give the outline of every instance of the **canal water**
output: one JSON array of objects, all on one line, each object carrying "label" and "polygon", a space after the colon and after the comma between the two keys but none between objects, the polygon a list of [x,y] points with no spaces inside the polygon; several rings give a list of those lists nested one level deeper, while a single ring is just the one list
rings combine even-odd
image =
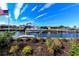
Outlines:
[{"label": "canal water", "polygon": [[[45,33],[40,33],[42,34],[34,33],[28,33],[25,34],[27,35],[34,35],[36,37],[47,37],[60,38],[79,38],[79,33],[69,32],[65,33],[49,33],[51,34]],[[14,33],[16,34],[12,36],[16,37],[22,35],[24,35],[25,33],[23,32],[16,31],[18,32]]]}]

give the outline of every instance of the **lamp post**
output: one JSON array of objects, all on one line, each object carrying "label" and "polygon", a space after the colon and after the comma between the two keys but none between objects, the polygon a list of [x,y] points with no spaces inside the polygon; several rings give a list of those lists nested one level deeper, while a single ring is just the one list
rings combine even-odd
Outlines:
[{"label": "lamp post", "polygon": [[[28,28],[30,29],[30,26],[31,22],[30,22],[26,23],[26,25],[28,27],[25,28],[29,27]],[[25,34],[26,36],[27,29],[26,29],[25,30]]]},{"label": "lamp post", "polygon": [[16,20],[16,33],[17,31],[17,18]]}]

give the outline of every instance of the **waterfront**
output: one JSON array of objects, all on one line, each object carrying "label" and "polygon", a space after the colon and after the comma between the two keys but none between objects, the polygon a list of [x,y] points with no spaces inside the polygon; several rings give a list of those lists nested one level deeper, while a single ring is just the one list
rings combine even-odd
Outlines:
[{"label": "waterfront", "polygon": [[[1,20],[0,25],[0,56],[79,56],[79,25],[78,27],[79,23],[78,21],[79,19],[79,6],[77,6],[78,4],[73,3],[69,4],[63,3],[65,4],[57,3],[59,4],[55,3],[56,4],[50,3],[52,4],[48,3],[20,3],[22,4],[18,3],[7,3],[6,5],[4,4],[0,5],[0,22]],[[5,6],[8,8],[3,8]]]},{"label": "waterfront", "polygon": [[[76,54],[79,53],[78,51],[75,50],[79,50],[79,33],[73,32],[52,32],[54,31],[50,32],[45,31],[43,32],[38,31],[40,32],[35,31],[37,32],[27,31],[28,30],[24,31],[19,31],[15,30],[17,31],[0,31],[0,55],[3,56],[1,55],[5,56],[9,55],[10,56],[31,56],[29,55],[34,56],[72,56],[79,55],[79,54]],[[21,35],[33,35],[36,37],[20,37],[18,36],[23,36]],[[73,53],[74,51],[75,53]],[[16,38],[17,37],[19,38]]]},{"label": "waterfront", "polygon": [[4,32],[0,34],[0,56],[75,56],[79,55],[78,52],[79,54],[78,49],[79,51],[79,39],[71,38],[67,39],[65,38],[59,39],[61,38],[29,38],[31,37],[27,38],[29,37],[22,38],[18,38],[14,40],[15,39],[11,38],[11,35],[15,33],[13,32],[14,33],[8,32]]},{"label": "waterfront", "polygon": [[[69,32],[65,33],[49,33],[51,34],[45,33],[40,33],[42,34],[36,33],[29,33],[25,35],[34,35],[36,37],[47,38],[45,37],[56,38],[79,38],[79,33]],[[18,36],[23,35],[26,33],[24,32],[17,31],[14,36]]]}]

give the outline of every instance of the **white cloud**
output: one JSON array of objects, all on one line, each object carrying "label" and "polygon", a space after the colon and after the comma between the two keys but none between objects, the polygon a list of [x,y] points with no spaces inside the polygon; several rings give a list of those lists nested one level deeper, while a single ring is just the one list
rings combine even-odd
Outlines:
[{"label": "white cloud", "polygon": [[7,16],[6,14],[6,18],[9,18],[8,14]]},{"label": "white cloud", "polygon": [[[62,14],[63,11],[73,7],[77,6],[78,4],[79,6],[79,4],[76,3],[67,7],[65,7],[59,10],[60,11],[62,11],[62,12],[49,16],[48,17],[48,18],[51,17],[53,18],[54,17]],[[47,18],[47,17],[46,16],[46,18]]]},{"label": "white cloud", "polygon": [[5,22],[0,22],[0,25],[5,24],[7,23]]},{"label": "white cloud", "polygon": [[40,15],[33,19],[41,18],[39,17],[41,17],[47,14],[48,13],[45,13]]},{"label": "white cloud", "polygon": [[10,16],[6,15],[5,16],[6,18],[10,20],[12,20],[11,14],[8,15]]},{"label": "white cloud", "polygon": [[36,6],[31,10],[33,11],[38,7]]},{"label": "white cloud", "polygon": [[8,10],[7,4],[5,3],[0,3],[0,9],[4,10]]},{"label": "white cloud", "polygon": [[20,14],[22,14],[24,12],[28,5],[24,5],[26,6],[21,10]]},{"label": "white cloud", "polygon": [[30,21],[32,20],[25,22],[27,23],[33,23],[35,21]]},{"label": "white cloud", "polygon": [[21,8],[22,8],[23,4],[24,3],[18,3],[17,5],[16,3],[15,12],[14,10],[15,18],[16,19],[19,17]]},{"label": "white cloud", "polygon": [[26,17],[22,17],[22,20],[26,20],[28,18]]},{"label": "white cloud", "polygon": [[59,10],[60,11],[64,11],[65,10],[73,7],[79,5],[79,4],[76,3],[67,7],[65,7]]},{"label": "white cloud", "polygon": [[50,7],[54,4],[56,3],[47,3],[44,7],[39,10],[39,12],[44,10]]},{"label": "white cloud", "polygon": [[26,26],[27,23],[32,24],[34,23],[34,21],[30,20],[26,22],[21,22],[20,25],[24,25],[25,24]]}]

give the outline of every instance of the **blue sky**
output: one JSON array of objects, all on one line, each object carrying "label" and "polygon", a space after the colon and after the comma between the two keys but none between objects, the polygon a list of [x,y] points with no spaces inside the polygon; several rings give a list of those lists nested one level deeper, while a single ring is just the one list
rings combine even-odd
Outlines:
[{"label": "blue sky", "polygon": [[[73,25],[78,26],[79,26],[79,4],[75,3],[8,3],[6,4],[7,6],[8,11],[9,9],[9,13],[10,17],[9,15],[10,24],[15,25],[23,25],[24,23],[24,25],[29,22],[33,23],[32,24],[32,25],[39,26],[58,26],[62,25],[67,26],[75,26]],[[7,24],[8,22],[8,18],[5,16],[7,15],[3,16],[0,16],[0,24]],[[5,6],[3,5],[2,5],[3,7]]]}]

